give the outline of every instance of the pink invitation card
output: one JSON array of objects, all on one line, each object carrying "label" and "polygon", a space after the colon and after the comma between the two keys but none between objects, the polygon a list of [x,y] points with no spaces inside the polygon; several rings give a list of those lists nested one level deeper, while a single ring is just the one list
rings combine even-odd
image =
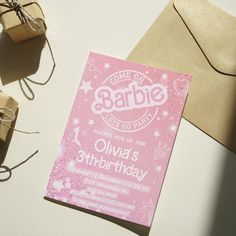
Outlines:
[{"label": "pink invitation card", "polygon": [[135,223],[147,226],[151,225],[157,203],[180,122],[191,79],[191,75],[150,67],[94,53],[90,53],[78,90],[51,174],[45,197],[94,211],[102,213]]}]

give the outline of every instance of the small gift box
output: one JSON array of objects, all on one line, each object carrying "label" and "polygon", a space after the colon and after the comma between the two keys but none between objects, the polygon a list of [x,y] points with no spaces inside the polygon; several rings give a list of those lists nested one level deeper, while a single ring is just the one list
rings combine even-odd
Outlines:
[{"label": "small gift box", "polygon": [[6,141],[8,133],[11,127],[12,123],[15,119],[15,114],[17,110],[18,106],[18,102],[16,100],[9,96],[1,92],[0,93],[0,140],[2,141]]},{"label": "small gift box", "polygon": [[45,34],[46,30],[46,24],[45,24],[43,12],[40,6],[36,1],[26,0],[0,0],[0,20],[3,26],[5,32],[8,33],[11,38],[14,42],[20,42],[32,38]]}]

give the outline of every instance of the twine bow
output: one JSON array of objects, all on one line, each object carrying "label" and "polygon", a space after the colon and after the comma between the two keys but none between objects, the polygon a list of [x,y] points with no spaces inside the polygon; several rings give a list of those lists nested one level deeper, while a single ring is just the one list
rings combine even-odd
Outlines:
[{"label": "twine bow", "polygon": [[[0,182],[4,182],[10,179],[12,175],[12,171],[25,163],[33,157],[40,151],[37,150],[25,160],[14,166],[10,168],[6,166],[2,165],[0,165]],[[12,128],[10,125],[10,123],[14,121],[16,118],[16,116],[13,110],[9,108],[5,108],[0,107],[0,115],[2,114],[2,117],[0,116],[0,125],[3,125],[7,127],[8,128]],[[14,129],[15,131],[26,134],[37,134],[40,132],[28,132],[16,129]],[[2,178],[1,175],[6,173],[8,173],[8,176]],[[9,125],[7,124],[8,122],[9,124]]]},{"label": "twine bow", "polygon": [[[37,32],[41,31],[44,32],[40,25],[36,20],[25,8],[25,7],[30,5],[32,4],[36,4],[41,9],[40,5],[36,2],[31,2],[27,4],[23,4],[23,5],[17,0],[5,0],[7,2],[3,3],[0,3],[0,6],[6,7],[7,9],[6,11],[0,14],[0,17],[5,14],[12,11],[15,11],[19,19],[22,24],[27,24],[30,28],[32,31]],[[5,116],[0,117],[0,125],[3,125],[10,129],[12,128],[11,126],[11,122],[13,122],[16,118],[14,111],[8,108],[2,107],[0,107],[0,115],[4,115]],[[51,72],[48,78],[45,82],[42,83],[34,81],[28,78],[21,79],[23,80],[23,81],[27,86],[33,97],[34,99],[34,95],[27,82],[27,81],[33,83],[40,85],[46,85],[50,80],[52,76],[56,66],[55,60],[51,46],[46,36],[46,41],[48,45],[51,56],[52,57],[53,65]],[[0,178],[0,182],[2,182],[6,181],[11,178],[13,170],[22,165],[28,161],[38,153],[38,150],[37,150],[25,160],[14,166],[14,167],[10,168],[6,166],[1,166],[0,164],[0,174],[8,173],[9,175],[10,176],[4,178]],[[20,130],[14,128],[15,131],[26,134],[37,134],[40,132],[28,132]],[[30,99],[26,94],[25,92],[24,94],[25,96]],[[21,86],[22,88],[21,82],[22,81],[19,81]],[[26,30],[28,31],[27,27]]]},{"label": "twine bow", "polygon": [[[13,110],[9,108],[4,107],[0,107],[0,114],[4,115],[4,116],[0,117],[0,125],[3,125],[10,129],[12,128],[10,124],[16,119],[16,116]],[[24,131],[17,129],[14,128],[14,131],[25,134],[39,134],[39,132],[32,132]],[[2,118],[5,116],[6,118]]]},{"label": "twine bow", "polygon": [[[33,4],[36,4],[41,10],[43,12],[40,6],[37,2],[32,2],[24,4],[22,4],[17,0],[5,0],[5,3],[0,3],[0,6],[6,7],[8,10],[0,14],[0,17],[5,14],[9,12],[14,11],[16,12],[16,14],[23,25],[28,25],[33,32],[44,32],[41,26],[37,21],[25,8]],[[51,79],[55,69],[56,65],[55,58],[53,53],[52,48],[48,39],[45,34],[45,36],[46,42],[48,46],[49,50],[52,60],[53,63],[51,71],[46,81],[44,82],[38,82],[33,80],[28,77],[19,80],[19,83],[22,91],[26,98],[30,99],[28,100],[33,100],[35,96],[34,93],[29,84],[30,83],[42,86],[46,85]],[[30,94],[28,95],[25,90],[23,84],[25,85],[28,90]],[[31,34],[27,27],[24,28],[28,31],[29,35],[31,35]]]},{"label": "twine bow", "polygon": [[15,114],[12,109],[6,108],[5,107],[3,108],[0,107],[0,115],[1,113],[7,117],[7,118],[0,117],[0,124],[4,122],[7,123],[9,123],[15,120],[16,117]]},{"label": "twine bow", "polygon": [[40,25],[39,24],[35,19],[25,8],[25,7],[30,5],[32,4],[36,4],[39,6],[36,2],[34,2],[22,5],[18,0],[4,0],[6,1],[5,3],[1,3],[0,6],[6,7],[9,10],[7,10],[1,14],[1,16],[11,11],[15,11],[18,17],[22,24],[28,24],[32,31],[37,32],[41,30],[42,30]]}]

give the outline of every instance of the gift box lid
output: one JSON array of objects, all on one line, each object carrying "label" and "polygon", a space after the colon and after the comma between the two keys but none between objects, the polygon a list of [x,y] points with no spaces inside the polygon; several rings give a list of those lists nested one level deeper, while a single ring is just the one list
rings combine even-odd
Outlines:
[{"label": "gift box lid", "polygon": [[[0,20],[5,30],[6,31],[10,29],[18,26],[22,24],[22,23],[15,10],[8,11],[11,9],[9,8],[4,6],[0,6],[0,16],[1,16]],[[37,2],[38,1],[24,0],[18,0],[18,1],[24,8],[31,17],[37,21],[41,21],[44,22],[44,15],[42,10],[40,6]],[[0,0],[0,4],[3,4],[8,5],[8,3],[4,0]]]},{"label": "gift box lid", "polygon": [[[4,119],[8,119],[9,118],[4,112],[4,108],[10,109],[14,114],[16,113],[18,106],[18,102],[13,98],[1,92],[0,93],[0,118]],[[9,129],[7,126],[11,126],[12,122],[7,122],[6,125],[2,125],[6,123],[2,121],[0,121],[0,140],[6,141],[4,140],[6,140]]]},{"label": "gift box lid", "polygon": [[[14,112],[16,111],[18,106],[18,102],[13,98],[5,94],[0,91],[0,109],[3,108],[9,108],[13,110]],[[1,110],[0,112],[1,114]]]}]

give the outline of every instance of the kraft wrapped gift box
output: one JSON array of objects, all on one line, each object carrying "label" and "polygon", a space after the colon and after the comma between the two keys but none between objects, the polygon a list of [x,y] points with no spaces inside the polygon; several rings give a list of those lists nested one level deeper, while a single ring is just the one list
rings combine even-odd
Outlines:
[{"label": "kraft wrapped gift box", "polygon": [[12,122],[6,122],[1,120],[9,120],[13,114],[15,114],[18,108],[18,103],[16,100],[9,96],[1,92],[0,93],[0,141],[6,141],[8,133],[12,124]]},{"label": "kraft wrapped gift box", "polygon": [[0,20],[3,26],[4,30],[11,38],[15,42],[20,42],[32,38],[45,34],[46,30],[45,18],[42,10],[40,6],[36,1],[26,0],[10,0],[8,1],[4,0],[0,0]]}]

